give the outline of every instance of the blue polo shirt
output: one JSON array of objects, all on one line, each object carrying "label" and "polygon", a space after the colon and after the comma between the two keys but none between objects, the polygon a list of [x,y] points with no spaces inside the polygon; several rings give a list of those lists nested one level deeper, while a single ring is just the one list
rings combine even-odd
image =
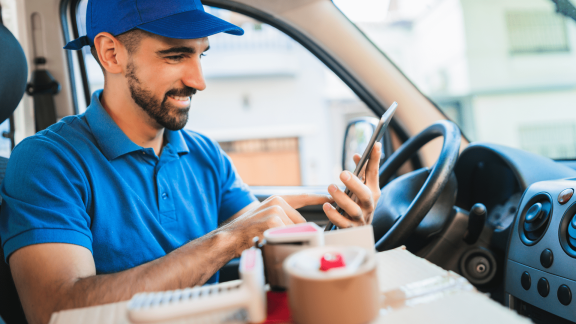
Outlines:
[{"label": "blue polo shirt", "polygon": [[[128,269],[161,257],[192,240],[203,236],[256,199],[237,174],[230,160],[217,144],[204,136],[188,130],[173,131],[165,130],[166,143],[159,158],[152,148],[142,148],[127,137],[103,108],[99,101],[101,90],[93,94],[91,104],[84,114],[67,117],[45,130],[23,140],[14,150],[9,161],[5,178],[0,190],[3,200],[0,216],[0,237],[6,260],[15,250],[28,245],[42,243],[68,243],[83,246],[92,252],[98,274],[112,273]],[[217,280],[215,275],[210,282]]]}]

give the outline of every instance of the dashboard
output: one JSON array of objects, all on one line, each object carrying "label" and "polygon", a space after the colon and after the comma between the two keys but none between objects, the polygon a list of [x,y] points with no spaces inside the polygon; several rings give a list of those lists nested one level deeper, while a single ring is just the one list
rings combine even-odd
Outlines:
[{"label": "dashboard", "polygon": [[546,318],[559,322],[557,317],[576,322],[576,302],[572,296],[576,289],[576,198],[574,194],[576,179],[572,179],[538,182],[530,186],[525,192],[511,232],[506,263],[506,274],[505,289],[512,297],[512,307],[518,308],[532,317]]},{"label": "dashboard", "polygon": [[458,183],[457,206],[468,211],[476,203],[483,203],[488,211],[486,226],[491,228],[493,232],[488,248],[496,255],[502,255],[502,274],[504,302],[521,314],[530,317],[535,323],[549,323],[576,322],[576,273],[576,177],[576,171],[565,165],[524,151],[492,144],[476,143],[471,145],[463,151],[454,170]]}]

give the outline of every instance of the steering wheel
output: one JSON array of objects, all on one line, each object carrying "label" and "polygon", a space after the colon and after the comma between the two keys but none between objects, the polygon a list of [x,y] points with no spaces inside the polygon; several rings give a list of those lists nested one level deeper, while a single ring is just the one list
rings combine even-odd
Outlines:
[{"label": "steering wheel", "polygon": [[[380,237],[375,238],[377,242],[375,246],[376,250],[383,251],[396,247],[405,242],[428,213],[439,198],[449,180],[458,157],[461,140],[461,134],[459,128],[452,122],[443,120],[435,123],[407,141],[386,160],[379,170],[379,180],[382,194],[375,211],[373,224],[375,233],[383,230],[379,226],[378,218],[386,214],[389,202],[381,203],[386,200],[385,193],[386,187],[392,183],[384,186],[403,164],[411,158],[417,151],[436,137],[443,136],[443,147],[436,162],[425,178],[422,178],[423,184],[403,214],[397,217],[391,228]],[[413,172],[423,174],[420,169]],[[395,188],[402,188],[396,184]]]}]

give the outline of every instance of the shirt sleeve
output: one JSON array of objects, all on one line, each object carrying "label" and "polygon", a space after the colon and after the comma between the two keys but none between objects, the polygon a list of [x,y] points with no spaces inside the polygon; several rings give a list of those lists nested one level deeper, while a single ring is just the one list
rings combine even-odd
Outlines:
[{"label": "shirt sleeve", "polygon": [[48,137],[36,135],[21,142],[14,150],[9,160],[4,181],[0,189],[3,200],[0,215],[0,239],[4,252],[6,263],[13,252],[28,245],[43,243],[67,243],[82,246],[92,251],[92,237],[90,229],[91,220],[86,210],[90,195],[89,187],[85,174],[76,162],[80,157],[73,157],[64,148],[56,146]]},{"label": "shirt sleeve", "polygon": [[238,174],[231,160],[221,148],[217,145],[219,152],[219,158],[221,181],[220,180],[221,185],[220,189],[221,195],[221,200],[219,212],[218,221],[220,223],[224,222],[236,213],[253,202],[257,200],[248,187],[242,180]]}]

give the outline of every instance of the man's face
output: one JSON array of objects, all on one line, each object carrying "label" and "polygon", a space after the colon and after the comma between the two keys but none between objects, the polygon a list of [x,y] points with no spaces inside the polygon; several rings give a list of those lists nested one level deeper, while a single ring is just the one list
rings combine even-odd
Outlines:
[{"label": "man's face", "polygon": [[136,104],[142,108],[159,126],[172,130],[180,130],[186,125],[191,102],[191,97],[196,91],[205,89],[205,85],[200,64],[200,57],[209,47],[207,38],[185,40],[173,39],[162,37],[144,37],[141,40],[136,52],[131,54],[125,73],[131,95]]}]

